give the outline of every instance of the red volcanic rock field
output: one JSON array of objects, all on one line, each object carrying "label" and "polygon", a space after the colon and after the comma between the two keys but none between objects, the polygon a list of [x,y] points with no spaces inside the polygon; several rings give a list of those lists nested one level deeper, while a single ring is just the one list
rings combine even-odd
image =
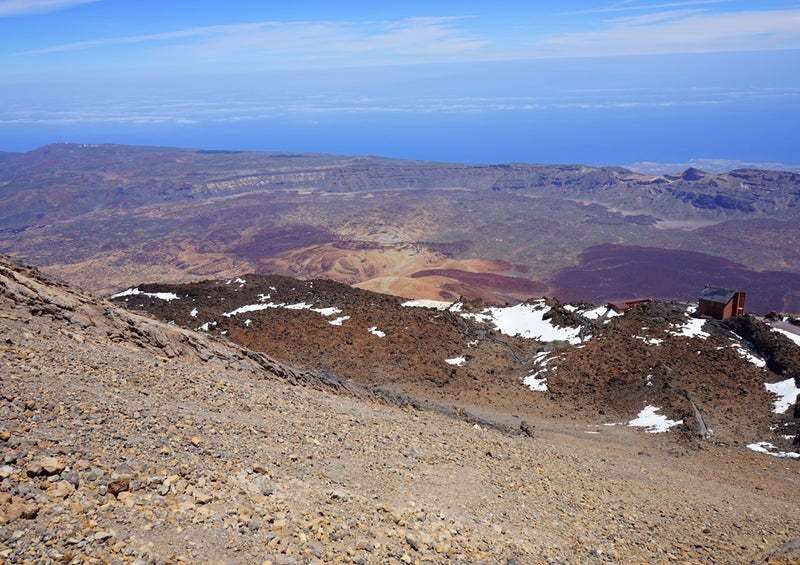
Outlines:
[{"label": "red volcanic rock field", "polygon": [[746,291],[746,310],[762,314],[775,310],[787,312],[800,312],[800,275],[788,272],[770,271],[755,271],[720,257],[697,252],[643,247],[606,244],[586,249],[580,256],[578,267],[561,270],[550,282],[554,295],[565,301],[582,300],[598,304],[614,300],[645,296],[657,298],[695,299],[706,283]]}]

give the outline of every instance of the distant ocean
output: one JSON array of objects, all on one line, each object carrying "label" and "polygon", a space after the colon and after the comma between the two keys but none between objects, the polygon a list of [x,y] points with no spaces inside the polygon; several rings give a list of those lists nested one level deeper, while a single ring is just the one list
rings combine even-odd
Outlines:
[{"label": "distant ocean", "polygon": [[725,159],[755,162],[800,163],[800,152],[796,137],[800,127],[800,114],[792,97],[760,105],[745,103],[643,107],[494,110],[467,113],[449,112],[408,113],[401,112],[296,114],[270,119],[248,119],[222,122],[117,124],[113,123],[87,123],[3,124],[0,128],[0,151],[25,151],[54,142],[135,144],[194,148],[313,152],[353,155],[371,154],[403,159],[467,163],[523,162],[528,163],[580,163],[590,165],[621,165],[643,161],[681,164],[697,158]]}]

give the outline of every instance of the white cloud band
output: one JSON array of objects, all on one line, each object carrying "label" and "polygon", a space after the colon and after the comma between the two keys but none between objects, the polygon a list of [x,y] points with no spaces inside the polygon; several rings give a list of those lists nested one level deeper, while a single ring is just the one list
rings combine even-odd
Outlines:
[{"label": "white cloud band", "polygon": [[92,3],[99,0],[0,0],[0,17],[9,17],[51,12],[68,8],[77,5]]}]

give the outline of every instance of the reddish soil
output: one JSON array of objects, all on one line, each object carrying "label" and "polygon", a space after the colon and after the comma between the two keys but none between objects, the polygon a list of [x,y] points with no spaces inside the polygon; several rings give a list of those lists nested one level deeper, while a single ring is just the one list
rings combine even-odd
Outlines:
[{"label": "reddish soil", "polygon": [[554,288],[553,295],[565,301],[582,300],[597,303],[642,296],[688,300],[695,300],[706,283],[746,291],[746,310],[764,315],[772,309],[788,312],[800,312],[800,275],[787,272],[749,270],[744,266],[717,256],[697,252],[622,245],[605,244],[586,249],[580,256],[579,266],[562,270],[550,282]]},{"label": "reddish soil", "polygon": [[[143,292],[173,292],[182,298],[168,302],[139,295],[116,300],[131,309],[146,310],[162,319],[194,329],[211,321],[210,332],[301,367],[326,371],[361,384],[406,394],[432,407],[451,410],[453,406],[500,425],[519,425],[520,419],[539,417],[561,417],[591,425],[631,421],[648,403],[661,408],[663,416],[684,422],[677,435],[693,442],[702,435],[702,425],[714,430],[711,441],[741,444],[765,440],[788,449],[784,434],[796,434],[797,423],[788,415],[773,415],[771,398],[763,384],[800,374],[800,347],[766,329],[763,323],[753,318],[747,327],[735,328],[707,321],[708,338],[674,336],[675,327],[686,322],[687,303],[655,302],[635,307],[604,325],[581,318],[553,299],[549,299],[551,323],[561,326],[583,326],[584,334],[594,336],[582,344],[546,343],[503,335],[487,325],[448,311],[405,307],[397,297],[360,290],[327,280],[301,281],[287,277],[246,275],[246,283],[215,281],[184,285],[141,285]],[[229,316],[222,314],[248,304],[265,304],[258,295],[269,295],[267,302],[286,304],[304,303],[317,308],[337,307],[341,312],[328,317],[308,309],[272,308]],[[544,351],[553,359],[546,364],[547,392],[532,392],[521,381],[542,367],[533,358]],[[779,359],[781,364],[760,369],[740,353],[748,348],[748,340],[765,358]],[[467,310],[480,311],[486,306],[482,301],[465,304]],[[329,324],[337,316],[350,316],[342,325]],[[460,366],[445,361],[463,356]],[[769,429],[779,423],[781,432]],[[368,327],[384,333],[376,336]],[[730,331],[734,328],[747,342]]]},{"label": "reddish soil", "polygon": [[283,227],[276,227],[269,229],[263,229],[245,238],[243,242],[230,249],[229,253],[235,258],[256,262],[261,259],[275,256],[295,249],[332,242],[337,239],[336,235],[326,229],[317,226],[307,225],[294,225]]},{"label": "reddish soil", "polygon": [[429,270],[418,271],[410,275],[413,279],[430,276],[440,276],[450,278],[474,287],[488,287],[496,290],[528,293],[531,297],[540,295],[547,290],[546,286],[535,281],[518,277],[512,277],[489,273],[477,273],[454,269],[427,269]]}]

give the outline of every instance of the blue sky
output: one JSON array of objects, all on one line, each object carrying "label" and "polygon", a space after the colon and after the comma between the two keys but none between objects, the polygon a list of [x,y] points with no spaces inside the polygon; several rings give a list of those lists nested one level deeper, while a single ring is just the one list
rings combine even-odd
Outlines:
[{"label": "blue sky", "polygon": [[320,2],[93,0],[0,0],[0,151],[22,151],[55,141],[128,143],[216,148],[309,151],[465,162],[581,162],[589,164],[624,164],[645,161],[685,163],[695,158],[800,164],[796,140],[800,117],[800,1],[652,0],[533,2],[412,1],[398,2]]}]

